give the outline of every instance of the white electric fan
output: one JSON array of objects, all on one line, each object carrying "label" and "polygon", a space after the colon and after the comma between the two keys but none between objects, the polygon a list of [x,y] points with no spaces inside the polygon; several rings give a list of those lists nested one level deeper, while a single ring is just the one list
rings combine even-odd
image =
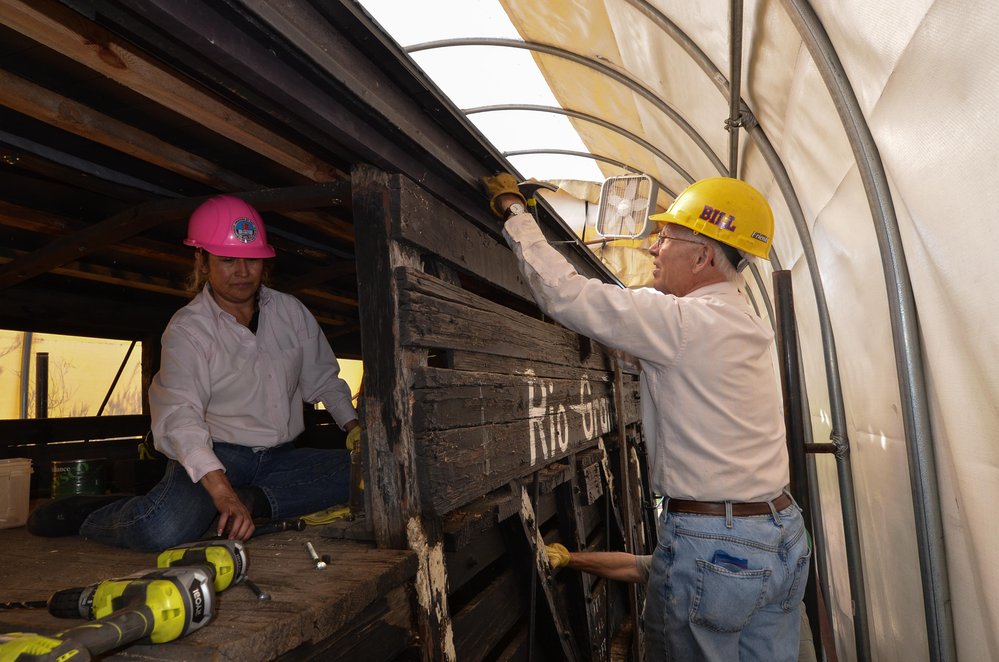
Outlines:
[{"label": "white electric fan", "polygon": [[657,186],[648,175],[635,174],[610,177],[602,184],[596,224],[596,231],[603,237],[609,239],[632,239],[644,237],[651,232],[652,223],[647,219],[656,204]]}]

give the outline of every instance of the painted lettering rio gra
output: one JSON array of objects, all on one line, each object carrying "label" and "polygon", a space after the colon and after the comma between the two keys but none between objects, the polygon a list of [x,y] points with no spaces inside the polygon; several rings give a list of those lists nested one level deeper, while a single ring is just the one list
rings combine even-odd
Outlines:
[{"label": "painted lettering rio gra", "polygon": [[578,439],[588,440],[609,432],[613,424],[610,402],[606,396],[594,397],[588,377],[579,378],[578,400],[576,394],[565,390],[564,381],[559,380],[561,393],[557,392],[555,381],[537,378],[528,372],[529,433],[530,461],[532,466],[543,460],[549,460],[557,454],[568,451],[571,432]]}]

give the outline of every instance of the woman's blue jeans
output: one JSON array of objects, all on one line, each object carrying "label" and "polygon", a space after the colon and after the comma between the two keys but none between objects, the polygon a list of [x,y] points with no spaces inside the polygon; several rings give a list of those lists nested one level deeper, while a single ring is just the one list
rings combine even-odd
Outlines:
[{"label": "woman's blue jeans", "polygon": [[651,661],[741,661],[792,662],[797,659],[800,633],[799,608],[807,581],[810,555],[800,511],[795,503],[775,515],[733,517],[700,515],[662,511],[659,543],[654,553],[646,600],[645,623],[647,659]]},{"label": "woman's blue jeans", "polygon": [[[259,487],[269,501],[272,518],[285,518],[305,515],[348,501],[350,464],[348,451],[343,450],[296,448],[290,443],[273,448],[257,451],[248,447],[216,442],[213,446],[215,454],[226,469],[226,475],[233,488]],[[162,480],[146,495],[114,502],[92,513],[81,526],[80,536],[106,544],[144,551],[156,551],[202,538],[218,514],[210,496],[200,483],[193,483],[179,462],[169,461]]]}]

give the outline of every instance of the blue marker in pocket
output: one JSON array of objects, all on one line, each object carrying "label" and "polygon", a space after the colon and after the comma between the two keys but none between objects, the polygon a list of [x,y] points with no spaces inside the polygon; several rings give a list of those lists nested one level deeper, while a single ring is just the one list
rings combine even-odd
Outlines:
[{"label": "blue marker in pocket", "polygon": [[714,553],[711,563],[732,571],[737,572],[748,569],[748,560],[732,556],[723,550],[718,549]]}]

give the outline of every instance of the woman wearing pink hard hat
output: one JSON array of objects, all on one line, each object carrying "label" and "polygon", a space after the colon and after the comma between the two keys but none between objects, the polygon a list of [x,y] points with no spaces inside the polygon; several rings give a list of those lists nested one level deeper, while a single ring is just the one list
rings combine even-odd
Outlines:
[{"label": "woman wearing pink hard hat", "polygon": [[237,197],[221,195],[204,202],[190,217],[185,244],[195,248],[194,286],[199,293],[171,319],[163,335],[161,366],[148,391],[155,447],[170,459],[163,479],[146,495],[134,497],[66,497],[41,507],[33,513],[28,529],[40,535],[80,535],[103,543],[142,550],[159,550],[212,534],[245,541],[254,533],[254,517],[288,518],[315,512],[349,500],[349,456],[346,450],[296,448],[292,442],[304,429],[302,402],[321,402],[352,442],[361,434],[348,385],[340,378],[338,361],[314,317],[298,299],[263,285],[265,260],[276,256],[257,210]]}]

